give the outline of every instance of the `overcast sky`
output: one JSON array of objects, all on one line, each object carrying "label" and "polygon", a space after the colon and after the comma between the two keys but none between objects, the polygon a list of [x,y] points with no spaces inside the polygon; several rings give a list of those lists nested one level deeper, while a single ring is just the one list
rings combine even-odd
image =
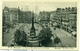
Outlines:
[{"label": "overcast sky", "polygon": [[53,11],[57,9],[55,8],[59,8],[72,7],[77,7],[77,3],[75,2],[23,2],[11,1],[6,1],[8,2],[3,2],[3,9],[5,5],[6,6],[13,8],[18,8],[18,7],[23,10],[25,10],[23,11],[27,10],[27,5],[28,7],[28,9],[31,10],[35,11],[36,9],[39,13],[39,11]]}]

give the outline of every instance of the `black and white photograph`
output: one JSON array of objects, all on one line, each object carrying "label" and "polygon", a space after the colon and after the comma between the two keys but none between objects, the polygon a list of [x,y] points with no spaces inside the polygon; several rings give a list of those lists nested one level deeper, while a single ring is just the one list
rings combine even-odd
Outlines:
[{"label": "black and white photograph", "polygon": [[[72,47],[76,48],[77,46],[77,2],[34,2],[20,1],[22,2],[16,1],[3,1],[2,8],[2,47],[6,47],[4,46],[11,47],[17,46],[22,47],[69,47],[73,48]],[[32,51],[34,51],[33,49]]]}]

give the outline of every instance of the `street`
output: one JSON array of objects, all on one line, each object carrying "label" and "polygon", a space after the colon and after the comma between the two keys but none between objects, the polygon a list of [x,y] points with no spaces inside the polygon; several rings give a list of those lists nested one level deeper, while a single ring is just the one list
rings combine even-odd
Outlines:
[{"label": "street", "polygon": [[70,34],[67,32],[68,33],[64,32],[61,28],[60,30],[58,29],[54,30],[51,26],[51,29],[53,33],[54,35],[54,33],[61,39],[62,45],[63,47],[67,47],[65,46],[70,47],[75,47],[76,45],[76,40],[74,39],[77,39],[73,37],[73,39],[70,35],[72,34]]},{"label": "street", "polygon": [[[53,34],[54,34],[60,38],[61,42],[62,43],[56,44],[54,44],[54,38],[52,38],[52,42],[45,46],[52,47],[58,47],[56,46],[61,47],[76,47],[76,38],[75,37],[71,37],[71,33],[70,35],[69,33],[64,31],[64,30],[56,28],[58,29],[54,30],[54,28],[50,26],[52,33]],[[4,41],[3,42],[5,47],[7,45],[8,46],[12,44],[13,43],[14,43],[13,41],[14,37],[14,33],[16,29],[21,29],[25,31],[28,36],[30,36],[30,34],[31,24],[26,24],[28,23],[24,24],[26,23],[18,23],[20,24],[15,27],[16,28],[11,29],[9,33],[5,33],[4,36],[4,40],[3,38]],[[34,24],[34,26],[36,30],[36,35],[37,37],[39,33],[42,28],[40,28],[42,27],[38,25],[40,24]]]},{"label": "street", "polygon": [[16,29],[19,29],[22,25],[23,24],[19,24],[19,26],[14,27],[16,28],[10,29],[9,33],[5,33],[4,35],[3,42],[4,47],[5,45],[9,45],[13,42],[11,42],[13,38],[14,34],[14,31],[15,33]]}]

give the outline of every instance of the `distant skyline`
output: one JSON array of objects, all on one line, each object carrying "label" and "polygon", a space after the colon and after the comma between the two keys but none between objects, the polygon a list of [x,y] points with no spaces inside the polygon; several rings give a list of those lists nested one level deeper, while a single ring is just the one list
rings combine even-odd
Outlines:
[{"label": "distant skyline", "polygon": [[20,9],[24,11],[28,10],[32,11],[33,9],[34,13],[36,9],[37,12],[42,11],[54,11],[58,8],[73,7],[77,7],[77,2],[23,2],[11,1],[5,1],[7,2],[3,2],[3,8],[6,6],[10,8],[18,8],[19,6]]}]

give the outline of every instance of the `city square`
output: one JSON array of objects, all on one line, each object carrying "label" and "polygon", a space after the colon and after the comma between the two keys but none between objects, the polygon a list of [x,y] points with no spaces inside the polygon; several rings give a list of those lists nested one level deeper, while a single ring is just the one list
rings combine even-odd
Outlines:
[{"label": "city square", "polygon": [[[77,10],[76,3],[70,3],[68,4],[72,4],[74,5],[70,5],[68,6],[65,2],[65,6],[63,7],[58,7],[59,5],[57,6],[56,4],[52,5],[54,4],[52,3],[43,3],[45,4],[40,3],[44,6],[42,7],[41,8],[42,8],[46,7],[47,4],[47,7],[48,8],[41,10],[43,9],[39,10],[40,8],[40,6],[37,2],[36,5],[34,7],[35,9],[34,10],[30,10],[29,7],[31,6],[26,6],[26,7],[24,10],[23,7],[21,8],[18,6],[16,9],[15,7],[11,8],[7,6],[4,6],[3,11],[3,17],[2,15],[3,21],[3,26],[2,31],[3,29],[2,36],[2,46],[10,46],[14,47],[12,46],[28,47],[76,47],[77,45],[76,46],[77,42]],[[51,6],[53,6],[55,5],[56,5],[55,10],[51,10],[55,8]],[[49,9],[48,7],[49,5]],[[4,3],[5,5],[5,2]]]}]

